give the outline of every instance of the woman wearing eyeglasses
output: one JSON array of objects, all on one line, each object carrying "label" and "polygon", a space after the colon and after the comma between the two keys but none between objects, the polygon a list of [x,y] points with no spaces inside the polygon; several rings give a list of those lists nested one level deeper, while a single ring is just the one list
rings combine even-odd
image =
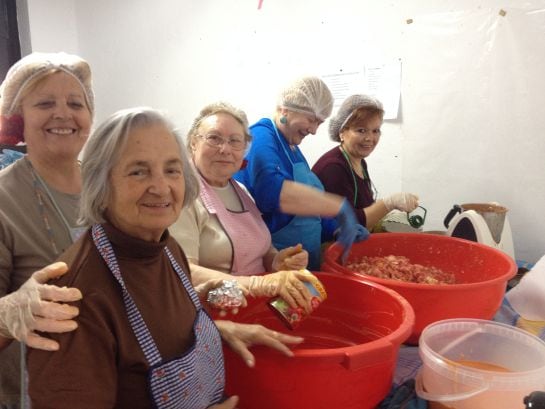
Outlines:
[{"label": "woman wearing eyeglasses", "polygon": [[[248,122],[244,112],[225,102],[220,102],[204,106],[187,134],[187,146],[198,174],[200,185],[200,197],[187,207],[169,231],[183,248],[191,267],[193,284],[198,285],[210,279],[235,279],[247,294],[256,297],[269,297],[280,295],[293,307],[301,307],[310,313],[312,296],[303,283],[312,279],[308,274],[299,270],[306,268],[309,254],[298,245],[279,251],[271,244],[271,236],[253,200],[245,188],[231,177],[243,164],[244,153],[251,140],[248,130]],[[302,338],[290,337],[280,334],[280,341],[270,345],[290,355],[289,349],[283,343],[300,343]],[[216,321],[225,337],[223,322]],[[268,333],[267,329],[260,327],[261,332]],[[254,357],[247,355],[251,362]]]},{"label": "woman wearing eyeglasses", "polygon": [[382,103],[376,99],[365,95],[357,94],[349,97],[343,102],[336,115],[329,121],[329,133],[332,140],[341,144],[325,153],[316,163],[312,169],[324,186],[326,191],[344,196],[356,210],[356,214],[359,222],[370,230],[389,212],[395,209],[406,212],[412,212],[418,205],[418,197],[410,193],[399,193],[377,200],[376,191],[369,175],[365,158],[371,154],[380,140],[384,111]]}]

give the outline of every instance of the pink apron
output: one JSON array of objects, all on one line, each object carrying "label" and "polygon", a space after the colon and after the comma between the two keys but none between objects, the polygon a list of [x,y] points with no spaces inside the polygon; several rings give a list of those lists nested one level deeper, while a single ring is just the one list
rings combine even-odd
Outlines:
[{"label": "pink apron", "polygon": [[263,263],[263,257],[271,247],[271,237],[267,227],[263,220],[260,212],[250,196],[232,179],[229,182],[234,189],[242,204],[243,211],[237,212],[228,210],[214,190],[201,176],[200,179],[201,190],[200,196],[205,207],[210,214],[215,214],[231,242],[234,254],[231,269],[232,275],[251,275],[266,272]]}]

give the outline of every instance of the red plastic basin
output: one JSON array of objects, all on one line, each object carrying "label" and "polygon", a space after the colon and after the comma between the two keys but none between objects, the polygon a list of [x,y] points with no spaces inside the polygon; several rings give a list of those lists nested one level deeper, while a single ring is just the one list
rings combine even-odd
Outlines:
[{"label": "red plastic basin", "polygon": [[336,244],[326,249],[321,270],[340,273],[379,283],[398,292],[412,305],[415,313],[415,324],[413,332],[406,343],[417,344],[420,334],[427,325],[440,320],[452,318],[468,318],[491,319],[500,307],[506,288],[507,281],[516,274],[516,265],[512,259],[503,252],[486,245],[458,238],[428,234],[404,233],[375,233],[367,240],[353,245],[347,262],[363,256],[386,256],[390,255],[405,256],[413,263],[436,267],[455,275],[456,284],[444,285],[434,285],[411,283],[388,279],[382,279],[354,272],[341,265],[339,261],[341,250]]},{"label": "red plastic basin", "polygon": [[408,302],[395,292],[378,284],[329,273],[316,273],[328,292],[328,298],[294,331],[288,331],[267,306],[266,299],[249,300],[249,306],[232,318],[239,322],[261,324],[271,329],[305,337],[305,342],[294,349],[295,357],[289,358],[274,350],[261,346],[251,348],[257,360],[254,368],[248,368],[240,357],[225,346],[226,388],[227,395],[240,395],[239,409],[370,409],[375,407],[389,392],[400,346],[411,333],[414,322],[414,314]]}]

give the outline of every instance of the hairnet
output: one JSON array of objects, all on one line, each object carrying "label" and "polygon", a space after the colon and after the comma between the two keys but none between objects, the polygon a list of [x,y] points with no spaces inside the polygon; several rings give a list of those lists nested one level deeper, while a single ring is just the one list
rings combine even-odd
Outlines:
[{"label": "hairnet", "polygon": [[331,114],[334,100],[331,92],[323,80],[317,77],[303,77],[292,83],[280,93],[277,105],[297,112],[308,113],[314,115],[319,119],[323,121]]},{"label": "hairnet", "polygon": [[331,118],[329,122],[329,130],[330,138],[335,141],[339,141],[339,135],[354,113],[359,109],[365,109],[378,111],[382,113],[384,112],[382,103],[378,100],[369,96],[361,94],[356,94],[345,99],[334,117]]},{"label": "hairnet", "polygon": [[4,81],[0,87],[0,115],[8,116],[15,113],[20,102],[19,99],[28,85],[32,83],[43,75],[53,70],[60,70],[70,75],[76,79],[81,86],[84,93],[85,100],[92,115],[94,111],[94,96],[92,88],[91,71],[87,62],[80,57],[60,52],[62,53],[33,53],[24,57],[12,66],[9,70]]}]

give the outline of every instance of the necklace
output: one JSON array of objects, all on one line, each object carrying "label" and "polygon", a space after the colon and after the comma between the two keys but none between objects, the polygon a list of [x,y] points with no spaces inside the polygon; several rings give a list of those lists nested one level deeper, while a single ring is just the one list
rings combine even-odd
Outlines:
[{"label": "necklace", "polygon": [[358,192],[358,188],[356,179],[355,174],[352,163],[342,145],[339,146],[339,147],[343,155],[349,166],[350,171],[353,179],[354,188],[354,192],[353,205],[355,209]]},{"label": "necklace", "polygon": [[[355,208],[358,194],[358,187],[356,178],[356,174],[351,161],[347,153],[341,144],[339,147],[345,159],[349,166],[350,171],[353,179],[354,187],[354,195],[353,204]],[[369,177],[363,165],[362,164],[361,168],[364,181],[365,181],[373,199],[373,201],[376,200],[377,195],[377,191]]]},{"label": "necklace", "polygon": [[37,174],[30,161],[26,156],[25,160],[29,168],[33,181],[34,192],[38,201],[39,211],[51,246],[55,255],[58,256],[60,253],[58,246],[56,242],[46,209],[44,197],[44,192],[49,199],[67,231],[73,241],[75,241],[74,233],[76,235],[75,229],[71,227],[57,203],[48,187],[40,176]]}]

